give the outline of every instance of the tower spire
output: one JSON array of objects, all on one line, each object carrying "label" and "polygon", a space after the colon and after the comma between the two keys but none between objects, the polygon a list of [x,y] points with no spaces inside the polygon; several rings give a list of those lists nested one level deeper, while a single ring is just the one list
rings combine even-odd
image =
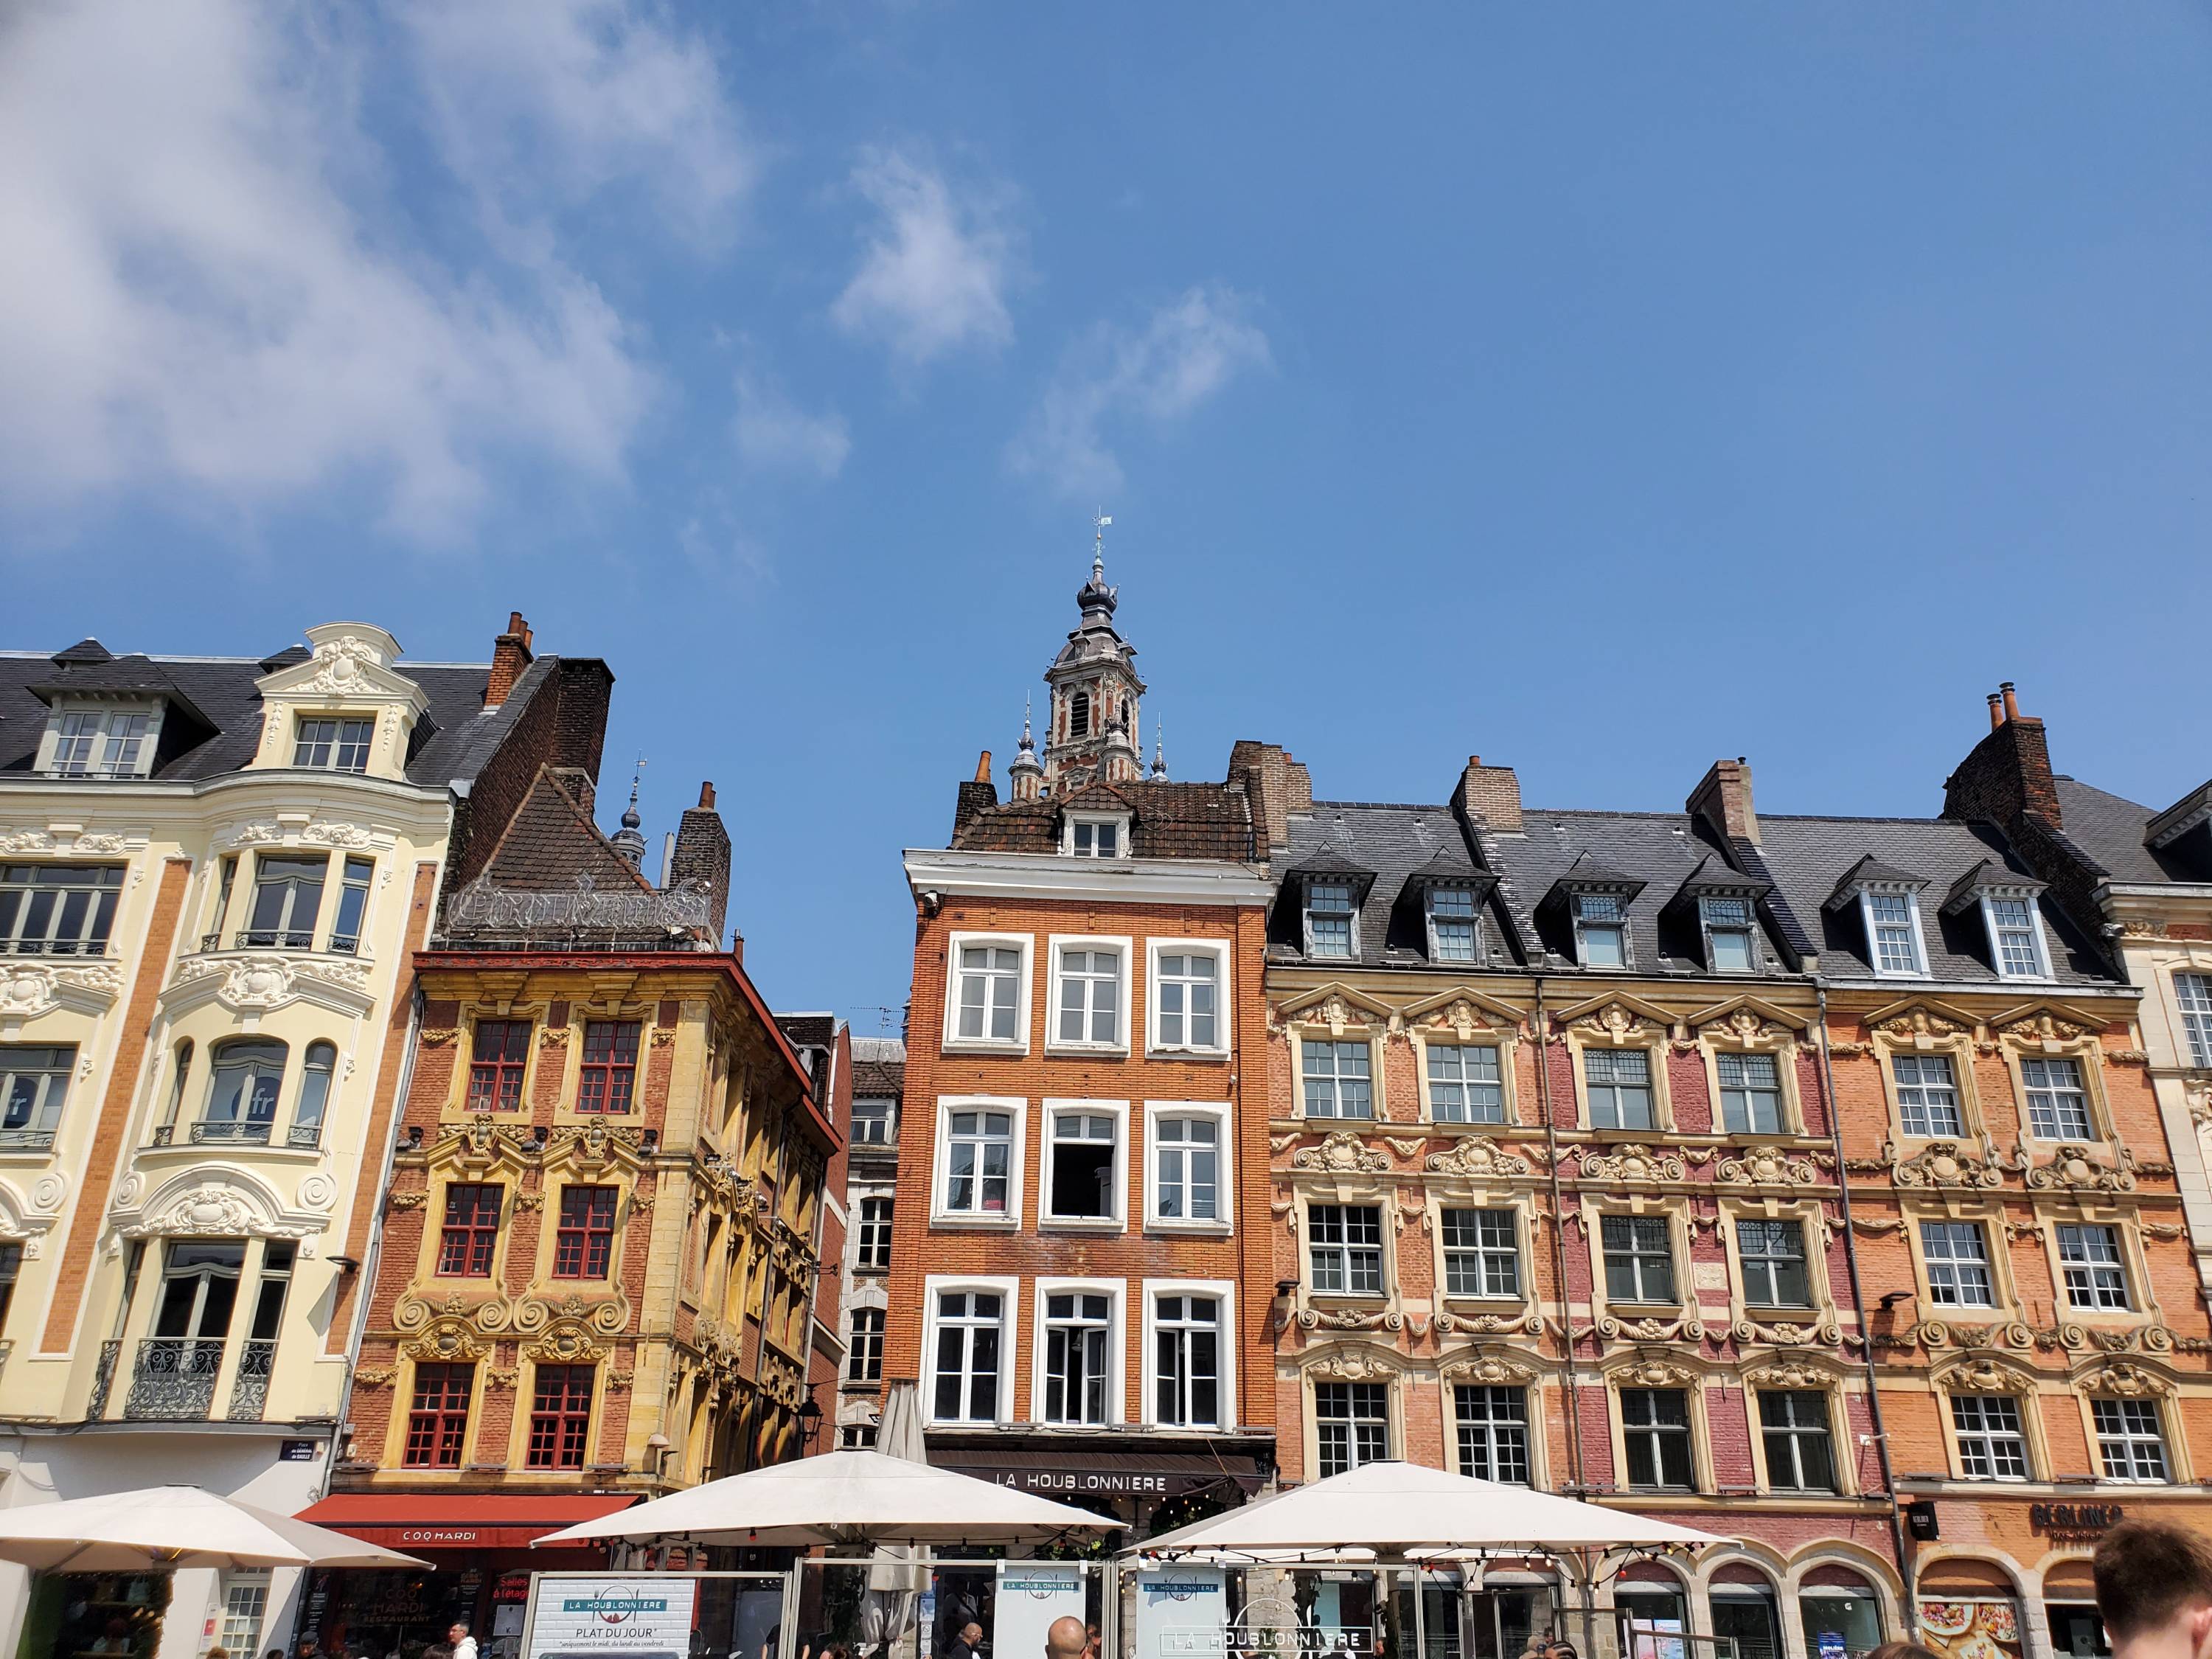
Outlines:
[{"label": "tower spire", "polygon": [[1035,750],[1031,732],[1030,697],[1025,694],[1024,724],[1016,757],[1008,768],[1011,798],[1016,800],[1036,799],[1040,794],[1043,769]]},{"label": "tower spire", "polygon": [[1156,716],[1156,748],[1151,770],[1151,777],[1153,781],[1168,781],[1168,772],[1164,756],[1164,720]]},{"label": "tower spire", "polygon": [[1103,514],[1103,504],[1094,517],[1094,561],[1092,578],[1093,584],[1103,584],[1103,530],[1113,524],[1112,516]]},{"label": "tower spire", "polygon": [[633,867],[640,867],[646,847],[638,806],[642,770],[648,762],[641,754],[636,758],[629,803],[620,819],[621,827],[609,842]]}]

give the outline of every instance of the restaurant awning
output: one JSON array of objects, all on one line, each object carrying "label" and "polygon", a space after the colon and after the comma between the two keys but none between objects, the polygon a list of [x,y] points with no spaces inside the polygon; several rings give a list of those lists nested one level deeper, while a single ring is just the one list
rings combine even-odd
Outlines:
[{"label": "restaurant awning", "polygon": [[1254,1456],[1190,1452],[1097,1450],[1079,1445],[1047,1449],[1023,1443],[1005,1447],[931,1445],[927,1457],[933,1465],[1047,1498],[1079,1502],[1086,1498],[1170,1498],[1230,1481],[1248,1496],[1260,1490],[1267,1478]]},{"label": "restaurant awning", "polygon": [[336,1493],[301,1511],[298,1518],[372,1542],[417,1553],[444,1549],[522,1548],[547,1534],[626,1508],[638,1501],[633,1494],[407,1493]]}]

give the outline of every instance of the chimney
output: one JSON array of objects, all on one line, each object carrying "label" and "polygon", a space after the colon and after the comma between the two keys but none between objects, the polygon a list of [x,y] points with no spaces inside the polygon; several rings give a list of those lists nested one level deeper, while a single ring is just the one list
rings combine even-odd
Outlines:
[{"label": "chimney", "polygon": [[985,750],[981,751],[974,779],[958,785],[952,838],[956,845],[961,833],[972,819],[998,805],[997,789],[991,775],[991,751]]},{"label": "chimney", "polygon": [[713,948],[719,950],[726,922],[732,861],[730,836],[714,807],[713,785],[703,784],[699,805],[683,813],[668,865],[672,885],[695,880],[703,884],[709,894]]},{"label": "chimney", "polygon": [[1239,740],[1233,744],[1228,775],[1230,781],[1243,781],[1259,840],[1256,854],[1262,859],[1288,846],[1287,817],[1311,811],[1313,798],[1310,770],[1280,746],[1251,740]]},{"label": "chimney", "polygon": [[1943,817],[1955,820],[1992,822],[2009,830],[2025,816],[2035,816],[2052,829],[2063,829],[2063,814],[2053,779],[2043,720],[2019,714],[2013,682],[2005,682],[1992,707],[2002,704],[2002,718],[1963,760],[1945,783]]},{"label": "chimney", "polygon": [[1987,696],[1990,730],[1995,732],[2003,722],[2004,717],[2001,710],[2001,694],[1996,692],[1990,692]]},{"label": "chimney", "polygon": [[1753,805],[1752,770],[1744,757],[1731,760],[1716,761],[1686,801],[1686,810],[1692,817],[1702,819],[1723,838],[1747,840],[1756,845],[1761,838]]},{"label": "chimney", "polygon": [[532,634],[520,611],[512,612],[507,631],[496,636],[489,676],[484,696],[484,706],[489,708],[501,705],[533,659],[531,647]]},{"label": "chimney", "polygon": [[1523,828],[1520,788],[1516,773],[1510,767],[1485,766],[1478,754],[1470,756],[1449,804],[1455,811],[1470,819],[1479,817],[1492,830],[1519,832]]},{"label": "chimney", "polygon": [[987,749],[981,751],[973,781],[979,783],[990,782],[992,778],[992,752]]}]

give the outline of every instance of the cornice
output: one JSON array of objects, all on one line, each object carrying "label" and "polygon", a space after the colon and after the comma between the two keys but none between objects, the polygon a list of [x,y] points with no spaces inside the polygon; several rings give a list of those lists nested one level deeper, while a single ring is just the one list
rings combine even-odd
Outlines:
[{"label": "cornice", "polygon": [[1144,903],[1180,903],[1237,907],[1266,905],[1273,901],[1274,884],[1257,865],[1218,860],[1146,859],[1080,860],[1063,855],[909,848],[902,854],[910,889],[917,897],[927,892],[967,897]]}]

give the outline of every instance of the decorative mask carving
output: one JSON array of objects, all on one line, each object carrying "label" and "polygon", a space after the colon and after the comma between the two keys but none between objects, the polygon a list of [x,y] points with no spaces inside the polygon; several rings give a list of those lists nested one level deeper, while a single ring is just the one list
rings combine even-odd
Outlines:
[{"label": "decorative mask carving", "polygon": [[1328,1173],[1385,1173],[1392,1167],[1388,1154],[1368,1147],[1354,1134],[1346,1130],[1329,1133],[1318,1146],[1304,1148],[1293,1154],[1291,1163],[1292,1170]]},{"label": "decorative mask carving", "polygon": [[1660,1153],[1643,1144],[1628,1144],[1616,1147],[1611,1153],[1594,1156],[1586,1152],[1581,1163],[1584,1179],[1643,1183],[1686,1181],[1688,1169],[1683,1158],[1672,1152]]},{"label": "decorative mask carving", "polygon": [[1528,1159],[1507,1151],[1486,1137],[1472,1135],[1461,1138],[1447,1151],[1429,1154],[1425,1166],[1433,1172],[1477,1177],[1505,1176],[1527,1174],[1530,1168]]}]

